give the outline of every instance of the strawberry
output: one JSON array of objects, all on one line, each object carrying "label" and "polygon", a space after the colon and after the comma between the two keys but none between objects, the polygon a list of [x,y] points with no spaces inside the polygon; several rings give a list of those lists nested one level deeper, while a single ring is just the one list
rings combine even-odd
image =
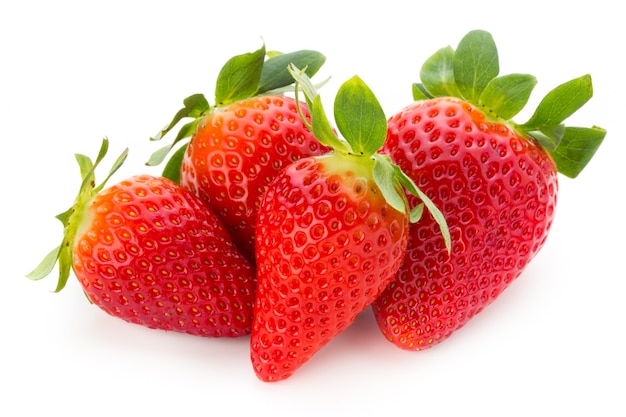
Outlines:
[{"label": "strawberry", "polygon": [[414,85],[415,102],[389,118],[387,139],[383,149],[442,210],[451,234],[452,246],[448,254],[432,218],[426,216],[422,222],[410,226],[408,249],[402,267],[390,285],[372,305],[378,325],[385,337],[400,348],[411,350],[426,349],[446,339],[497,298],[521,273],[545,243],[555,215],[558,187],[558,172],[574,178],[592,157],[606,134],[602,128],[565,127],[562,122],[592,97],[591,78],[586,75],[558,86],[546,96],[526,123],[518,124],[511,120],[526,104],[536,83],[534,76],[522,74],[499,75],[497,50],[490,33],[475,30],[464,37],[457,49],[443,48],[426,61],[421,70],[422,83]]},{"label": "strawberry", "polygon": [[[280,172],[268,187],[259,210],[256,231],[257,297],[251,339],[251,361],[256,375],[263,381],[280,381],[289,377],[334,337],[347,328],[363,310],[373,302],[394,277],[402,261],[407,243],[409,217],[406,208],[406,198],[401,190],[402,185],[412,188],[417,195],[422,195],[388,158],[376,152],[386,139],[386,117],[370,89],[357,76],[340,86],[335,103],[335,115],[338,130],[346,139],[341,139],[335,134],[323,111],[320,99],[305,76],[292,67],[298,85],[302,85],[312,111],[312,129],[319,141],[334,149],[330,154],[304,158],[288,166]],[[423,209],[419,206],[416,215]]]},{"label": "strawberry", "polygon": [[[95,169],[107,152],[109,142],[105,138],[95,164],[86,156],[76,155],[84,179],[73,207],[56,217],[64,223],[64,237],[60,246],[53,250],[28,277],[38,280],[48,275],[58,261],[60,273],[56,292],[65,288],[71,268],[89,300],[110,315],[150,328],[177,331],[199,336],[234,337],[248,334],[251,328],[256,280],[252,266],[239,252],[222,224],[197,196],[168,179],[147,175],[134,176],[103,190],[106,180],[95,188]],[[126,157],[126,150],[116,162],[107,179],[120,167]]]},{"label": "strawberry", "polygon": [[[299,117],[299,112],[303,112],[307,118],[306,107],[280,92],[294,82],[287,70],[287,64],[306,65],[308,74],[312,76],[324,62],[324,56],[314,51],[303,51],[275,55],[264,61],[265,51],[264,46],[255,52],[233,57],[222,68],[217,80],[214,106],[210,106],[202,95],[195,95],[185,99],[185,106],[156,138],[160,138],[186,115],[194,119],[183,127],[175,141],[191,135],[191,140],[173,157],[164,174],[201,197],[218,216],[229,231],[234,241],[248,259],[254,262],[254,228],[261,197],[268,184],[281,168],[303,157],[325,153],[329,150],[318,142]],[[172,146],[168,146],[157,152],[150,164],[159,163]]]}]

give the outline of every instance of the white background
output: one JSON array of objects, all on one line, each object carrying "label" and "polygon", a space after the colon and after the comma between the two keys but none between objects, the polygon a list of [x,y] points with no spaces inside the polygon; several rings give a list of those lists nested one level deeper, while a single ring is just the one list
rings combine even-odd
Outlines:
[{"label": "white background", "polygon": [[[208,1],[27,1],[3,2],[0,8],[0,123],[2,186],[0,210],[3,245],[0,254],[3,270],[0,292],[1,345],[0,362],[0,416],[71,415],[213,415],[217,412],[253,412],[256,416],[357,415],[484,415],[488,416],[569,415],[626,416],[624,340],[626,277],[623,266],[626,232],[623,216],[625,91],[623,58],[626,33],[618,2],[601,1],[560,3],[558,7],[547,1],[506,3],[471,1],[422,2],[388,0],[384,2]],[[584,126],[599,125],[608,130],[607,139],[588,168],[576,181],[562,178],[556,219],[545,247],[524,272],[498,300],[445,342],[425,352],[404,352],[382,339],[369,311],[288,380],[271,385],[256,380],[248,359],[248,337],[236,340],[207,339],[146,329],[110,317],[87,302],[73,276],[65,290],[54,295],[55,276],[34,283],[24,277],[61,238],[61,224],[52,217],[70,206],[80,182],[73,153],[95,154],[104,135],[113,145],[106,165],[127,145],[131,156],[114,180],[133,174],[159,172],[142,164],[157,146],[147,140],[170,119],[188,95],[201,92],[211,99],[218,70],[228,57],[257,49],[263,38],[269,50],[317,49],[329,58],[317,78],[333,77],[321,94],[330,103],[339,84],[357,73],[374,89],[389,116],[411,101],[410,84],[417,79],[421,62],[438,48],[456,44],[472,28],[491,31],[500,50],[501,73],[524,72],[538,76],[533,103],[558,84],[589,72],[594,80],[595,96],[568,124]]]}]

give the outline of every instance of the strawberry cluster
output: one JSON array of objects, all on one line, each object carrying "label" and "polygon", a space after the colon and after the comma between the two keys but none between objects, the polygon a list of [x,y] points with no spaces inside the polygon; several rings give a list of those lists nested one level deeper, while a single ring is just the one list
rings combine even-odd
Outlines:
[{"label": "strawberry cluster", "polygon": [[57,216],[65,228],[62,242],[27,276],[38,280],[50,274],[58,262],[59,277],[56,292],[63,289],[72,270],[90,301],[112,316],[151,328],[212,337],[250,337],[250,358],[255,374],[263,381],[285,380],[370,306],[383,336],[401,349],[424,350],[446,339],[499,296],[543,247],[554,219],[558,192],[558,173],[574,179],[588,163],[605,137],[604,129],[565,126],[563,122],[593,96],[589,75],[568,81],[548,93],[525,124],[511,120],[525,107],[537,80],[528,74],[499,75],[497,50],[490,33],[478,30],[468,33],[455,48],[441,48],[426,61],[413,88],[414,102],[387,119],[374,93],[357,75],[340,86],[334,102],[334,125],[329,121],[312,78],[326,60],[319,52],[268,53],[264,48],[229,59],[218,74],[213,105],[201,94],[190,96],[168,125],[151,139],[161,141],[182,119],[188,119],[172,142],[150,156],[149,166],[167,162],[161,176],[137,175],[105,188],[106,182],[126,160],[127,150],[118,157],[105,180],[97,185],[94,172],[109,150],[105,139],[95,160],[76,154],[83,179],[73,207]]}]

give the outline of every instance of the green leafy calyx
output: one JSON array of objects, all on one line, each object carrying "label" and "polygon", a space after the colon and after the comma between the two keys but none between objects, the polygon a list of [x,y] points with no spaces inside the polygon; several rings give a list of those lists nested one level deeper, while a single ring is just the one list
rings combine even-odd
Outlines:
[{"label": "green leafy calyx", "polygon": [[200,122],[216,108],[227,106],[236,102],[257,96],[271,94],[281,94],[289,89],[295,82],[286,68],[292,63],[306,69],[307,76],[314,76],[325,62],[326,57],[317,51],[307,50],[301,50],[289,53],[271,52],[266,51],[264,44],[259,49],[230,58],[222,67],[216,80],[214,104],[212,106],[203,94],[195,94],[184,99],[183,106],[175,115],[172,120],[150,140],[159,141],[173,129],[184,119],[190,119],[179,130],[173,141],[154,152],[149,159],[146,164],[150,166],[155,166],[164,162],[172,150],[181,143],[183,144],[167,163],[162,175],[178,183],[179,177],[180,165],[184,151],[187,145],[184,141],[194,135]]},{"label": "green leafy calyx", "polygon": [[527,122],[518,124],[512,120],[526,105],[537,82],[534,76],[527,74],[517,74],[499,75],[499,57],[495,42],[488,32],[480,30],[474,30],[465,35],[455,50],[449,46],[440,49],[423,64],[420,73],[420,83],[413,84],[413,98],[417,100],[448,96],[462,99],[482,109],[488,119],[493,122],[507,124],[520,134],[536,141],[549,151],[557,165],[559,172],[570,177],[575,177],[583,170],[600,145],[606,133],[603,129],[597,127],[587,128],[567,128],[563,122],[586,103],[594,95],[590,75],[584,75],[559,85],[545,96]]},{"label": "green leafy calyx", "polygon": [[419,221],[425,205],[439,224],[447,248],[450,249],[450,235],[444,216],[431,200],[427,197],[399,167],[394,164],[389,157],[378,152],[386,140],[387,128],[387,120],[381,105],[372,91],[357,75],[342,84],[337,92],[334,103],[334,116],[338,133],[333,129],[323,108],[322,101],[307,75],[292,64],[289,69],[296,82],[296,98],[302,89],[311,115],[310,124],[301,113],[301,118],[322,144],[332,147],[334,153],[356,161],[365,170],[370,170],[371,177],[381,191],[385,199],[390,206],[402,213],[408,213],[408,202],[404,190],[408,191],[423,201],[409,213],[411,222]]},{"label": "green leafy calyx", "polygon": [[42,279],[50,274],[58,262],[59,276],[55,292],[61,291],[66,285],[72,266],[72,251],[74,241],[80,231],[81,226],[85,220],[85,216],[90,202],[103,188],[112,175],[121,167],[128,155],[128,148],[122,152],[113,165],[104,181],[97,186],[95,180],[95,170],[108,152],[109,142],[104,137],[97,157],[94,162],[87,156],[77,153],[75,157],[80,169],[82,180],[78,194],[73,205],[67,210],[55,217],[63,224],[64,232],[61,244],[48,253],[36,268],[26,276],[34,281]]}]

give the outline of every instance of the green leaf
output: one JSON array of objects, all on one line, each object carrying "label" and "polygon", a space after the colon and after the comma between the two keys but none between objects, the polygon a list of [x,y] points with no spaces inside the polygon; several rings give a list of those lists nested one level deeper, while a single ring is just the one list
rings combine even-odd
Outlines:
[{"label": "green leaf", "polygon": [[[70,272],[73,265],[72,252],[72,242],[68,240],[64,240],[63,245],[59,251],[58,264],[59,275],[56,288],[55,288],[54,292],[59,292],[65,287],[67,282],[69,278]],[[72,235],[72,240],[74,237]]]},{"label": "green leaf", "polygon": [[74,213],[75,209],[76,208],[72,207],[67,210],[55,216],[55,218],[59,220],[63,225],[65,227],[67,226],[70,218],[73,213]]},{"label": "green leaf", "polygon": [[154,166],[158,165],[163,162],[172,148],[173,144],[169,144],[165,146],[160,148],[156,151],[152,153],[149,159],[146,163],[147,166]]},{"label": "green leaf", "polygon": [[105,136],[102,141],[100,149],[91,169],[92,170],[94,170],[97,166],[103,160],[107,153],[109,148],[109,141]]},{"label": "green leaf", "polygon": [[294,79],[296,84],[296,101],[299,101],[299,91],[301,90],[305,94],[307,106],[311,115],[311,122],[310,124],[299,110],[300,117],[321,144],[332,147],[335,150],[345,153],[351,152],[349,146],[345,141],[338,137],[331,126],[323,106],[322,100],[310,79],[303,70],[298,69],[294,64],[288,66],[288,70]]},{"label": "green leaf", "polygon": [[163,170],[162,176],[169,179],[178,184],[180,184],[181,167],[188,144],[185,144],[176,151],[169,160]]},{"label": "green leaf", "polygon": [[369,156],[377,152],[382,146],[386,138],[387,128],[387,122],[385,114],[378,100],[372,91],[358,76],[354,76],[339,87],[334,104],[334,114],[338,130],[348,142],[353,152]]},{"label": "green leaf", "polygon": [[485,106],[499,118],[509,120],[521,111],[527,103],[532,92],[537,82],[534,76],[526,74],[510,74],[492,79],[487,85],[480,96],[479,101],[479,105]]},{"label": "green leaf", "polygon": [[425,100],[432,98],[432,97],[428,91],[427,92],[422,83],[413,83],[412,86],[412,94],[414,101],[418,101]]},{"label": "green leaf", "polygon": [[499,61],[497,49],[494,41],[490,33],[480,30],[475,30],[468,33],[460,42],[454,55],[453,70],[454,68],[454,78],[463,98],[475,104],[477,103],[480,96],[490,81],[498,75],[499,71]]},{"label": "green leaf", "polygon": [[455,77],[454,73],[453,64],[455,53],[453,49],[448,46],[439,50],[424,62],[420,71],[420,77],[422,84],[429,96],[440,97],[449,96],[460,97],[461,95],[455,81]]},{"label": "green leaf", "polygon": [[320,95],[316,95],[313,100],[312,105],[310,108],[311,120],[311,130],[316,139],[323,145],[332,147],[335,150],[345,153],[347,153],[351,151],[348,144],[337,136],[335,132],[331,126],[324,109]]},{"label": "green leaf", "polygon": [[129,148],[125,148],[122,152],[114,162],[107,175],[103,181],[99,185],[93,189],[92,193],[97,193],[102,190],[108,181],[115,173],[122,166],[126,160],[129,152]]},{"label": "green leaf", "polygon": [[265,61],[263,67],[258,86],[257,94],[261,94],[266,92],[284,87],[288,85],[293,84],[294,80],[288,70],[288,66],[292,64],[299,68],[303,68],[305,72],[309,77],[313,77],[325,62],[326,58],[324,55],[316,51],[306,50],[301,50],[294,52],[276,55]]},{"label": "green leaf", "polygon": [[309,76],[307,76],[305,71],[300,69],[296,66],[294,64],[290,64],[287,69],[290,74],[294,80],[296,84],[296,95],[301,90],[305,96],[305,100],[309,108],[312,108],[314,99],[319,95],[316,88],[312,82]]},{"label": "green leaf", "polygon": [[587,128],[575,127],[566,127],[560,144],[555,150],[550,152],[557,166],[559,172],[568,177],[573,178],[577,177],[593,157],[606,136],[606,130],[598,127]]},{"label": "green leaf", "polygon": [[374,163],[372,172],[374,181],[382,193],[388,204],[401,213],[407,213],[407,202],[405,197],[399,193],[398,183],[395,179],[395,171],[394,166],[388,158],[380,154],[376,154],[374,157]]},{"label": "green leaf", "polygon": [[266,51],[266,57],[270,58],[274,58],[275,57],[283,54],[283,52],[274,50],[270,50],[272,51]]},{"label": "green leaf", "polygon": [[262,47],[253,52],[235,56],[228,60],[218,75],[215,92],[215,106],[222,106],[230,104],[237,101],[252,97],[258,89],[265,58],[265,44]]},{"label": "green leaf", "polygon": [[25,276],[32,280],[39,280],[45,277],[50,274],[56,264],[61,248],[61,246],[58,246],[48,253],[37,267],[32,271]]},{"label": "green leaf", "polygon": [[445,246],[450,253],[451,248],[451,238],[449,229],[444,215],[429,197],[420,190],[410,177],[407,176],[399,167],[394,165],[395,173],[396,177],[409,193],[417,197],[421,200],[439,227],[443,237]]},{"label": "green leaf", "polygon": [[588,74],[584,76],[571,80],[558,86],[547,94],[542,100],[529,120],[519,127],[527,131],[534,130],[541,130],[546,126],[555,126],[560,124],[581,107],[592,97],[593,91],[591,78]]},{"label": "green leaf", "polygon": [[75,158],[79,165],[81,177],[84,180],[88,174],[92,171],[93,165],[93,164],[90,158],[84,155],[80,154],[75,154]]},{"label": "green leaf", "polygon": [[538,130],[526,132],[529,135],[536,139],[542,146],[548,150],[554,150],[560,143],[564,134],[565,130],[565,125],[563,124],[553,126],[546,126]]},{"label": "green leaf", "polygon": [[184,99],[183,103],[184,107],[177,112],[169,124],[158,132],[155,136],[150,138],[150,139],[154,141],[162,139],[179,121],[186,117],[199,118],[211,109],[210,105],[203,94],[195,94]]},{"label": "green leaf", "polygon": [[76,155],[76,160],[79,165],[81,173],[82,181],[77,199],[77,200],[86,199],[92,194],[95,186],[95,170],[99,164],[107,154],[109,147],[109,140],[105,137],[102,141],[98,154],[93,164],[89,158],[81,154]]},{"label": "green leaf", "polygon": [[181,140],[193,135],[201,118],[212,109],[204,95],[200,94],[195,94],[184,99],[183,103],[184,107],[179,110],[169,124],[154,136],[150,139],[154,141],[160,140],[178,124],[183,118],[193,118],[193,120],[183,125],[172,143],[159,149],[152,154],[146,164],[149,166],[155,166],[163,162],[173,147]]},{"label": "green leaf", "polygon": [[421,203],[416,205],[413,209],[411,209],[409,213],[409,217],[410,223],[417,223],[423,216],[424,209],[424,205],[425,204]]},{"label": "green leaf", "polygon": [[195,134],[198,124],[201,122],[202,118],[198,118],[189,122],[181,127],[176,137],[172,143],[159,149],[152,154],[149,159],[145,164],[149,166],[154,166],[158,165],[163,162],[173,147],[178,143],[184,139],[191,137]]}]

